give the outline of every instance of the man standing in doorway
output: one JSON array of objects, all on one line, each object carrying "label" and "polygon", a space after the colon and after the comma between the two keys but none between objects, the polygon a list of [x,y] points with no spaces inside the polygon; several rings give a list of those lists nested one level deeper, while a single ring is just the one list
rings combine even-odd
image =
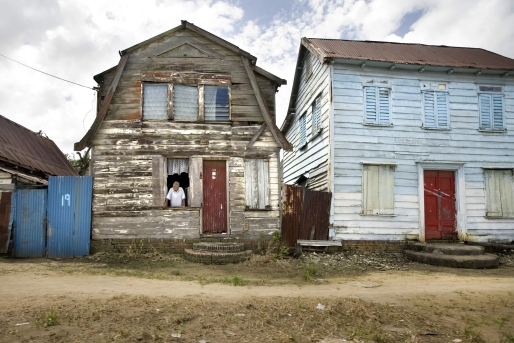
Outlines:
[{"label": "man standing in doorway", "polygon": [[165,199],[165,201],[163,205],[163,209],[165,209],[168,205],[168,201],[170,202],[170,206],[173,207],[180,207],[185,208],[185,199],[186,199],[185,195],[184,190],[180,187],[179,182],[175,181],[169,191]]}]

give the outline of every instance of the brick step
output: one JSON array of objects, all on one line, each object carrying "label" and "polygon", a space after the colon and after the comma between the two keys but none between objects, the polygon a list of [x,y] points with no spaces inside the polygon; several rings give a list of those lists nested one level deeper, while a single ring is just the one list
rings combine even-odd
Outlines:
[{"label": "brick step", "polygon": [[244,251],[244,243],[230,242],[200,242],[198,243],[193,243],[193,250],[196,251],[221,252],[240,252]]},{"label": "brick step", "polygon": [[484,255],[484,248],[480,246],[476,246],[454,243],[414,243],[406,245],[405,249],[419,252],[423,252],[437,254],[450,255],[471,256]]},{"label": "brick step", "polygon": [[429,252],[421,252],[410,250],[405,250],[405,256],[414,261],[433,265],[457,268],[483,269],[496,268],[499,266],[499,257],[493,254],[471,255],[452,255]]},{"label": "brick step", "polygon": [[197,262],[207,264],[220,264],[237,263],[245,261],[249,259],[252,255],[252,251],[248,250],[239,252],[221,252],[199,251],[194,250],[190,249],[184,249],[184,258],[188,260],[193,262]]},{"label": "brick step", "polygon": [[209,236],[203,235],[200,239],[201,242],[236,242],[238,241],[236,238],[228,237],[225,235],[222,236],[218,235]]}]

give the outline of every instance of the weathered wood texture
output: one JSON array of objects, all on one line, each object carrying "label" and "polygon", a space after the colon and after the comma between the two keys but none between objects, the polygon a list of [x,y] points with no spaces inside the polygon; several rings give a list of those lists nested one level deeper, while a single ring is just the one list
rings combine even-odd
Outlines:
[{"label": "weathered wood texture", "polygon": [[[384,68],[364,68],[335,64],[333,74],[334,145],[335,151],[334,164],[335,202],[331,222],[335,226],[338,239],[359,240],[402,240],[406,238],[418,238],[420,234],[419,214],[419,202],[424,193],[418,186],[419,176],[416,161],[427,161],[464,163],[464,198],[457,201],[465,201],[467,223],[460,223],[467,228],[467,239],[471,241],[510,240],[514,239],[514,218],[493,219],[486,216],[487,196],[485,174],[486,167],[514,167],[514,79],[508,78],[429,72],[423,73],[398,70],[390,71]],[[394,174],[394,216],[362,216],[362,193],[363,161],[367,163],[396,163]],[[391,80],[392,126],[376,127],[363,125],[363,93],[362,82],[371,78]],[[450,130],[428,130],[422,128],[422,94],[420,90],[420,81],[444,82],[448,83],[450,118]],[[477,84],[500,84],[504,86],[504,106],[507,131],[500,133],[479,132],[479,116]]]},{"label": "weathered wood texture", "polygon": [[[277,156],[279,147],[268,127],[260,134],[251,147],[246,147],[264,122],[262,114],[242,62],[240,55],[189,30],[178,30],[175,36],[153,41],[147,46],[134,49],[130,54],[105,118],[93,140],[92,171],[94,178],[93,201],[93,238],[196,238],[201,234],[201,216],[202,192],[200,175],[202,158],[228,159],[228,192],[230,233],[234,235],[258,235],[262,232],[268,233],[279,228],[279,166]],[[163,120],[141,121],[142,101],[142,83],[144,78],[189,74],[222,75],[218,79],[230,82],[232,123],[185,123]],[[156,176],[158,172],[164,175],[164,158],[190,158],[190,180],[195,180],[190,186],[192,208],[161,210],[164,199],[165,178]],[[271,209],[266,211],[247,211],[245,200],[245,180],[244,159],[261,158],[269,161],[269,184]],[[272,114],[274,115],[275,83],[256,73],[256,78]],[[169,57],[186,51],[196,57]],[[190,42],[186,50],[183,46],[178,53],[174,48]],[[110,83],[106,81],[101,84],[100,94]],[[112,72],[105,77],[112,78]]]}]

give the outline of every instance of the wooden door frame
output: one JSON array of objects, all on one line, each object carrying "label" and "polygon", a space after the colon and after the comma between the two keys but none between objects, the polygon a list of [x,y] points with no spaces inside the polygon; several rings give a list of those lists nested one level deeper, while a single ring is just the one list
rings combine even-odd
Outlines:
[{"label": "wooden door frame", "polygon": [[466,205],[465,184],[464,163],[458,162],[416,162],[418,171],[418,192],[419,214],[419,242],[425,242],[425,210],[424,187],[424,170],[434,170],[453,171],[455,176],[455,196],[456,202],[455,206],[456,210],[456,230],[458,237],[461,241],[465,241],[467,236],[467,222]]},{"label": "wooden door frame", "polygon": [[[228,236],[231,234],[230,221],[230,201],[229,184],[230,180],[229,175],[229,157],[223,156],[214,156],[210,155],[208,156],[197,156],[202,158],[202,173],[203,171],[203,161],[208,160],[216,160],[220,161],[224,160],[226,161],[225,165],[226,171],[226,196],[227,202],[226,206],[227,216],[227,231],[226,235]],[[205,234],[203,230],[203,210],[204,202],[202,198],[202,206],[200,209],[200,217],[199,234],[201,238]],[[203,198],[203,185],[202,181],[202,196]]]}]

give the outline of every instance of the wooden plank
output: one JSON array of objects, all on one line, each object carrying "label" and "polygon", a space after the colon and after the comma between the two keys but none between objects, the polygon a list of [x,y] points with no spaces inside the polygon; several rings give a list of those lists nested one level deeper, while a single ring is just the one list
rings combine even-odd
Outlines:
[{"label": "wooden plank", "polygon": [[126,64],[129,55],[125,55],[121,57],[121,58],[116,70],[115,76],[108,90],[108,92],[100,111],[91,127],[83,138],[77,143],[75,143],[74,150],[79,152],[89,145],[94,137],[107,113],[111,101]]},{"label": "wooden plank", "polygon": [[264,131],[266,129],[267,125],[266,123],[263,123],[258,130],[254,135],[250,141],[247,146],[247,148],[251,148],[253,145]]},{"label": "wooden plank", "polygon": [[[165,158],[162,156],[154,156],[152,160],[152,179],[153,185],[152,190],[153,206],[162,206],[166,195],[165,192],[166,192],[165,177],[166,173],[164,172],[165,166]],[[119,173],[116,174],[119,175]]]},{"label": "wooden plank", "polygon": [[189,189],[191,196],[190,207],[202,207],[203,199],[203,182],[202,178],[203,162],[201,157],[190,157],[189,162],[189,174],[190,182]]},{"label": "wooden plank", "polygon": [[287,140],[282,133],[278,128],[273,120],[273,116],[270,112],[265,100],[262,94],[252,68],[248,59],[242,56],[241,58],[245,67],[249,79],[260,107],[263,118],[267,125],[270,129],[275,139],[282,149],[286,151],[292,151],[292,146]]}]

